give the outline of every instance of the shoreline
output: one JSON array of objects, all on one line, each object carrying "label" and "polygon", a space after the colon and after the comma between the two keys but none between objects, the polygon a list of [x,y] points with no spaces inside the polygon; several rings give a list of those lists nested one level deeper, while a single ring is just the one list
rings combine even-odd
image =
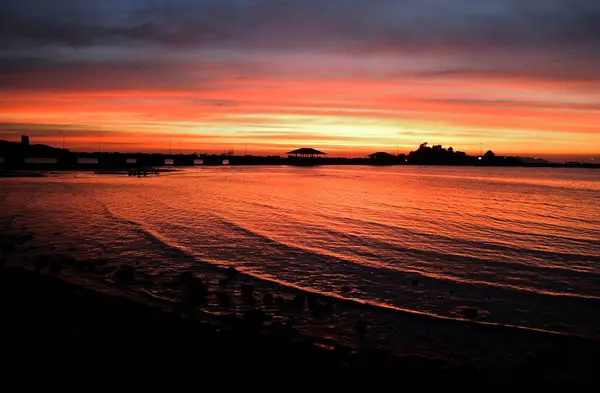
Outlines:
[{"label": "shoreline", "polygon": [[[221,168],[280,167],[303,168],[335,167],[339,166],[350,167],[388,168],[399,167],[437,167],[441,168],[450,167],[485,168],[510,168],[549,169],[600,169],[600,164],[583,164],[579,165],[563,164],[535,165],[505,166],[479,165],[456,165],[434,164],[414,164],[392,165],[383,165],[344,163],[323,164],[304,166],[300,166],[284,164],[234,164],[222,165],[216,164],[194,165],[155,166],[148,170],[148,177],[153,177],[162,173],[166,174],[179,172],[184,169],[195,168]],[[116,168],[108,167],[63,167],[33,166],[29,168],[0,168],[0,179],[23,178],[41,178],[48,177],[53,173],[64,173],[68,172],[85,173],[100,175],[133,176],[129,173],[136,168],[129,167]],[[132,177],[138,177],[136,174]]]},{"label": "shoreline", "polygon": [[[374,168],[405,167],[458,167],[481,168],[540,168],[561,169],[565,168],[574,169],[600,169],[600,164],[592,163],[560,163],[538,164],[503,165],[429,163],[392,164],[388,165],[375,164],[367,162],[345,162],[341,161],[321,162],[309,165],[296,165],[285,162],[261,162],[257,163],[235,162],[230,156],[228,164],[217,163],[168,165],[162,164],[140,165],[147,168],[159,168],[158,172],[173,172],[183,168],[195,168],[236,167],[258,167],[281,166],[300,168],[308,168],[338,166],[362,166]],[[36,177],[28,175],[33,173],[56,172],[94,172],[110,174],[115,173],[126,173],[140,167],[135,165],[125,166],[107,166],[97,165],[65,166],[49,164],[29,164],[28,166],[12,167],[0,167],[0,177],[19,177],[14,175],[24,174],[20,177]]]},{"label": "shoreline", "polygon": [[[55,348],[89,358],[88,349],[107,351],[127,349],[136,351],[132,358],[140,361],[149,352],[158,352],[163,356],[184,355],[198,350],[201,356],[194,361],[204,368],[226,368],[244,370],[279,369],[283,371],[314,370],[369,369],[386,365],[395,368],[394,363],[403,360],[384,352],[367,350],[358,352],[343,346],[332,347],[316,341],[285,332],[272,323],[268,326],[258,325],[249,317],[239,318],[232,315],[211,318],[190,310],[170,310],[164,305],[142,302],[124,294],[103,292],[93,288],[78,285],[51,274],[42,274],[18,267],[3,267],[0,276],[1,289],[0,302],[4,311],[3,337],[19,342],[15,349],[5,344],[8,354],[16,355],[26,347],[35,348],[36,356]],[[432,362],[426,370],[442,366],[441,362]],[[170,362],[174,359],[165,358],[156,362]],[[444,363],[440,371],[449,366]]]},{"label": "shoreline", "polygon": [[[36,353],[59,348],[86,357],[77,347],[116,351],[125,348],[134,348],[141,361],[147,351],[181,356],[196,348],[208,357],[195,360],[204,367],[217,367],[216,358],[232,367],[251,371],[266,367],[285,372],[295,370],[340,370],[389,371],[401,368],[417,379],[433,373],[451,380],[499,381],[506,378],[528,380],[534,376],[543,380],[583,381],[593,376],[591,369],[600,350],[600,342],[584,338],[454,320],[446,320],[405,312],[399,318],[409,330],[418,330],[408,335],[407,340],[422,340],[418,345],[400,352],[378,344],[377,340],[357,340],[357,345],[347,345],[329,336],[317,337],[305,334],[281,315],[272,315],[264,305],[255,305],[250,309],[267,311],[266,320],[255,321],[248,310],[241,316],[230,307],[230,312],[214,313],[196,305],[189,307],[179,301],[144,296],[144,292],[133,292],[127,282],[110,286],[69,272],[38,272],[4,261],[0,276],[2,291],[0,303],[4,311],[3,337],[11,337],[19,343],[15,357],[26,341]],[[497,357],[490,351],[488,360],[473,355],[470,347],[490,340],[497,341],[494,346],[517,342],[523,355],[518,359]],[[465,356],[453,358],[437,351],[430,341],[447,341],[457,353],[463,352]],[[433,348],[418,350],[418,346],[425,343]],[[336,302],[336,306],[362,308]],[[249,350],[254,354],[248,358],[246,354]],[[463,338],[456,342],[456,335]]]}]

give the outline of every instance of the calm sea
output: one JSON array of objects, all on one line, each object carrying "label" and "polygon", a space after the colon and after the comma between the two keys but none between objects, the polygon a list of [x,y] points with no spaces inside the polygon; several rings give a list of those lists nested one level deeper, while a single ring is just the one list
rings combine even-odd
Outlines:
[{"label": "calm sea", "polygon": [[[242,271],[263,280],[370,303],[382,307],[416,311],[446,317],[458,317],[465,307],[476,307],[485,321],[565,332],[597,335],[600,330],[600,175],[600,171],[580,169],[434,167],[327,167],[305,168],[283,167],[231,167],[186,169],[179,172],[145,178],[85,173],[61,173],[42,178],[0,179],[1,225],[27,228],[35,233],[36,244],[85,259],[101,257],[128,260],[157,280],[175,275],[182,269],[211,265],[236,266]],[[343,294],[342,286],[352,287],[352,292]]]}]

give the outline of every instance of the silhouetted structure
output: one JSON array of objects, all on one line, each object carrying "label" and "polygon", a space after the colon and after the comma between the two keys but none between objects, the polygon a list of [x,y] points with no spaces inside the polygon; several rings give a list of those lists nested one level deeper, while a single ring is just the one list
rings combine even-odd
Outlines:
[{"label": "silhouetted structure", "polygon": [[288,157],[288,161],[290,165],[299,166],[309,166],[318,165],[320,157],[326,155],[326,153],[320,151],[312,148],[301,148],[287,153]]},{"label": "silhouetted structure", "polygon": [[324,155],[326,155],[326,153],[320,151],[312,148],[301,148],[287,153],[288,157],[301,158],[315,158]]},{"label": "silhouetted structure", "polygon": [[63,167],[77,161],[74,156],[70,158],[66,150],[54,148],[50,146],[38,144],[30,144],[29,136],[23,135],[19,142],[0,141],[0,157],[5,157],[5,164],[7,168],[35,168],[39,165],[44,166],[43,162],[54,162],[55,166]]},{"label": "silhouetted structure", "polygon": [[394,155],[391,154],[386,152],[377,152],[369,155],[371,165],[376,165],[381,166],[388,165],[392,165],[395,163],[395,159]]}]

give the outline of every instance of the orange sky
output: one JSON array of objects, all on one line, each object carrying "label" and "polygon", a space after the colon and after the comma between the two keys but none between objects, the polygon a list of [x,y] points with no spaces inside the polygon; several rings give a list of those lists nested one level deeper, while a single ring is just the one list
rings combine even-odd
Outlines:
[{"label": "orange sky", "polygon": [[[307,0],[301,14],[294,4],[265,2],[263,13],[249,14],[242,1],[232,0],[227,7],[213,0],[185,1],[173,8],[143,10],[126,7],[143,4],[137,0],[117,7],[94,1],[78,5],[79,20],[48,9],[38,15],[15,0],[7,31],[6,50],[0,50],[0,139],[18,140],[21,134],[30,135],[32,142],[61,146],[63,135],[67,149],[79,151],[107,150],[116,151],[174,151],[218,153],[227,150],[257,154],[282,154],[296,147],[314,147],[338,156],[361,156],[378,150],[407,153],[425,141],[478,155],[481,144],[501,155],[537,156],[559,160],[568,159],[589,160],[600,155],[600,78],[595,55],[590,55],[595,41],[568,41],[555,33],[557,22],[569,27],[565,9],[545,9],[542,2],[535,11],[550,18],[533,36],[520,22],[514,9],[497,8],[494,0],[483,0],[477,12],[482,21],[468,17],[471,8],[445,10],[456,18],[450,20],[415,1],[407,1],[406,9],[398,9],[394,2],[382,1],[389,8],[362,8],[364,3],[333,0],[324,12],[315,0]],[[220,17],[239,22],[217,25],[208,39],[189,15],[198,6],[210,13],[192,14],[207,24]],[[405,37],[398,39],[391,13],[399,15],[413,15],[404,21]],[[153,24],[169,26],[170,36],[162,30],[142,29]],[[124,26],[112,26],[118,15],[124,22]],[[487,17],[497,25],[483,29]],[[422,27],[419,20],[440,22]],[[474,27],[480,30],[480,37],[472,35]],[[318,16],[329,11],[330,20]],[[509,33],[516,29],[515,39]]]},{"label": "orange sky", "polygon": [[37,143],[60,144],[63,130],[67,147],[74,150],[98,150],[101,140],[105,150],[132,151],[168,151],[170,140],[173,150],[181,147],[187,152],[216,152],[233,149],[258,154],[280,154],[299,146],[317,147],[336,155],[357,156],[380,150],[408,152],[422,142],[438,143],[476,154],[481,144],[501,154],[594,156],[600,143],[600,105],[592,104],[590,95],[599,93],[586,91],[577,84],[468,76],[459,78],[436,78],[420,79],[399,77],[383,80],[361,78],[327,79],[222,79],[205,90],[15,91],[3,92],[0,137],[16,140],[21,133],[29,133]]}]

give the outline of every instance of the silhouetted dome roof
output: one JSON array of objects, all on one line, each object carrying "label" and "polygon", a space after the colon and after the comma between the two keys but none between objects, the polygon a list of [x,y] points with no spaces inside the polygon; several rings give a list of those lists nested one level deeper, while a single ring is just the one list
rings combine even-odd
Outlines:
[{"label": "silhouetted dome roof", "polygon": [[369,157],[389,157],[393,156],[392,154],[385,152],[376,152],[371,154],[370,153]]},{"label": "silhouetted dome roof", "polygon": [[302,148],[286,153],[290,155],[295,154],[305,154],[322,155],[326,155],[326,153],[320,151],[312,148]]}]

